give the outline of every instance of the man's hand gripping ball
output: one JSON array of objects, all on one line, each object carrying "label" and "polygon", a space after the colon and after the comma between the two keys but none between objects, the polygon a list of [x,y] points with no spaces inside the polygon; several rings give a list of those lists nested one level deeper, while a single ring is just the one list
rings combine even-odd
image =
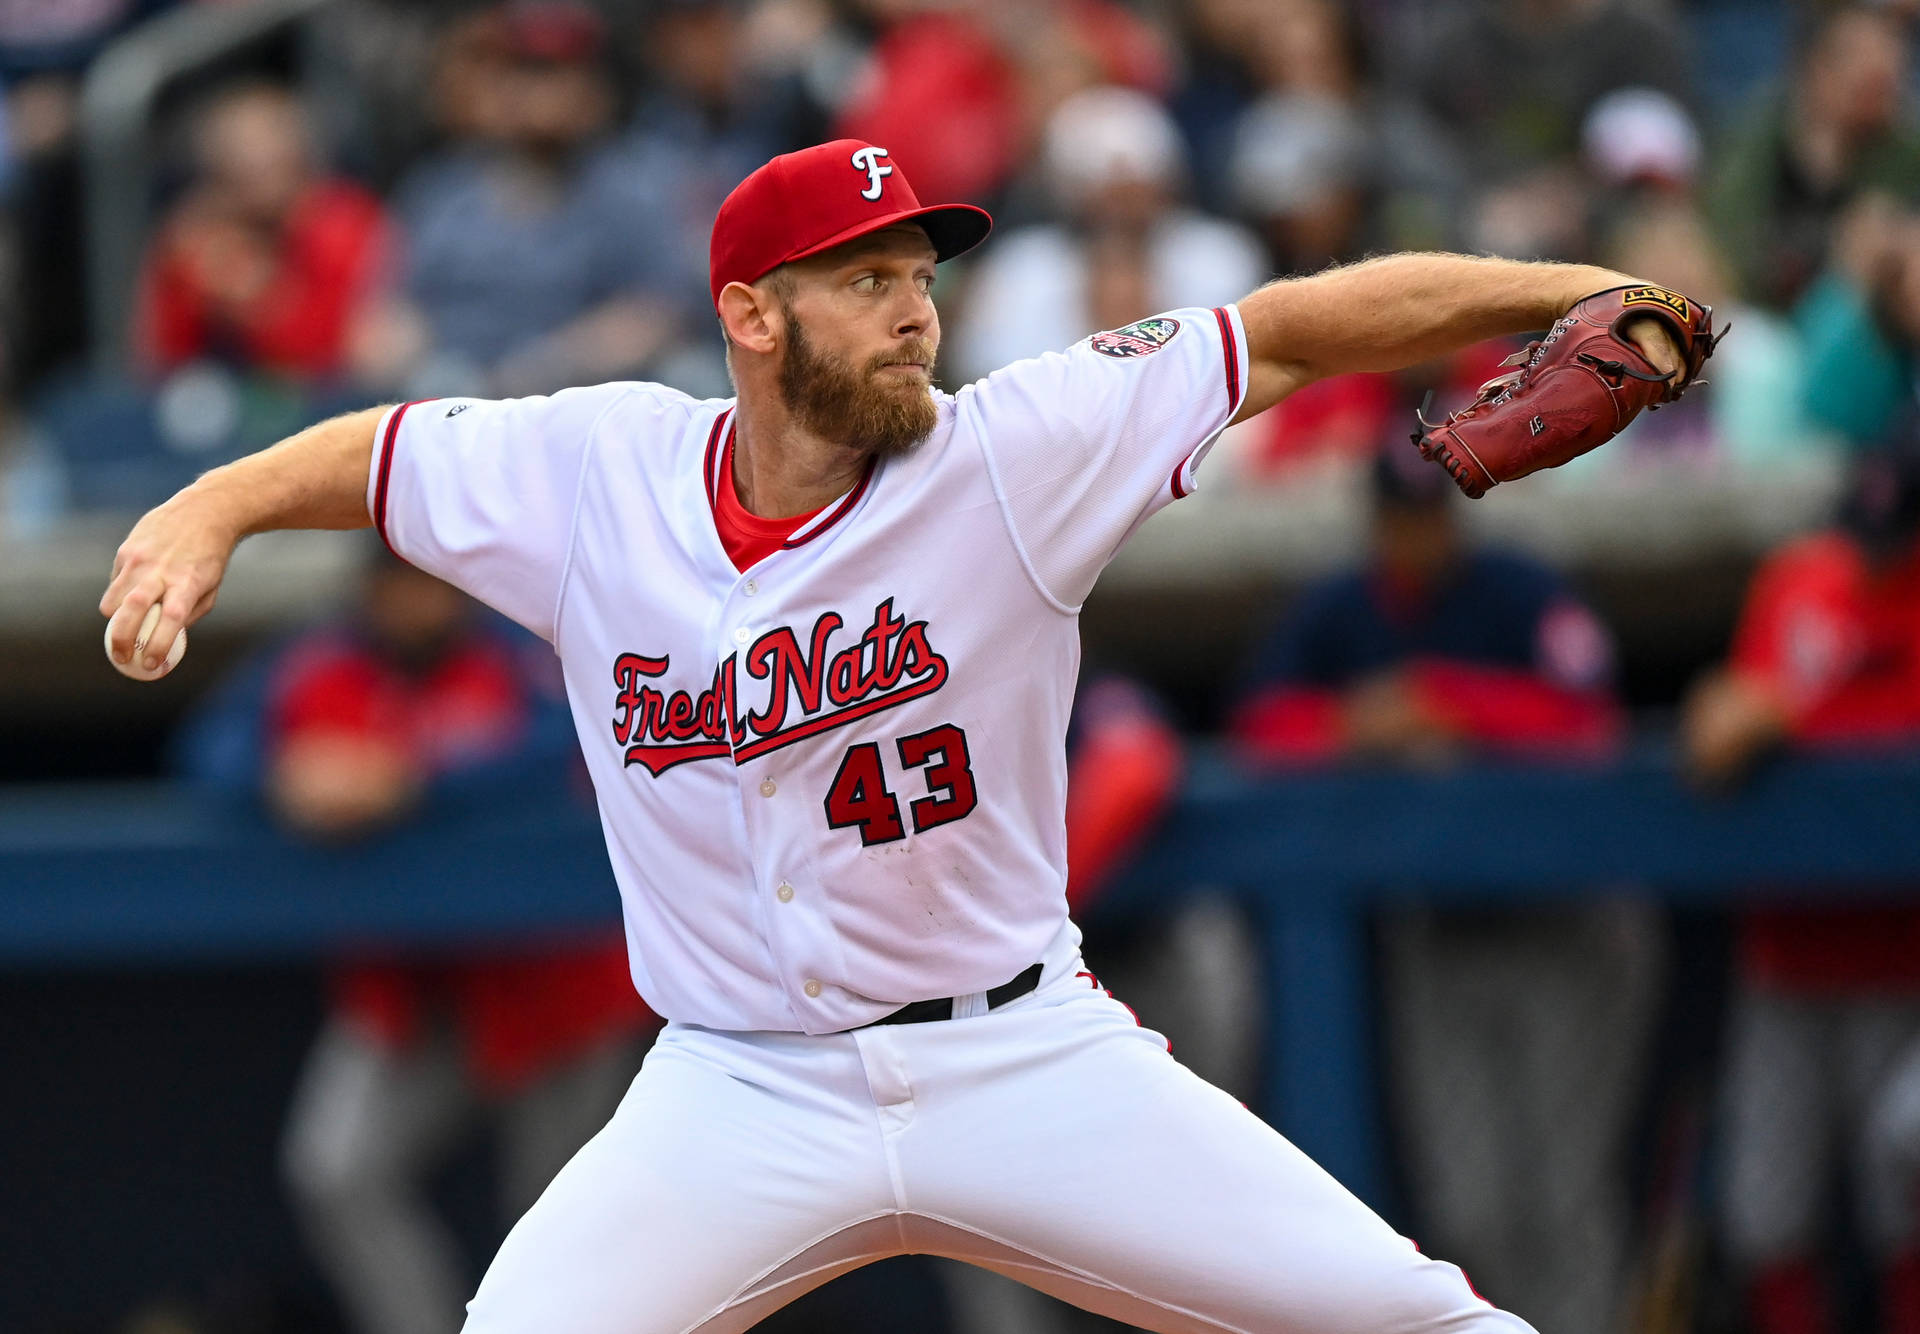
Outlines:
[{"label": "man's hand gripping ball", "polygon": [[[1581,299],[1545,335],[1502,363],[1511,369],[1484,384],[1473,402],[1437,425],[1421,417],[1412,438],[1424,457],[1444,467],[1468,497],[1478,498],[1494,485],[1562,464],[1601,445],[1624,428],[1643,409],[1675,401],[1693,383],[1721,337],[1711,330],[1711,308],[1662,287],[1635,285],[1606,290]],[[1648,319],[1668,336],[1678,356],[1677,369],[1662,370],[1642,348],[1647,339],[1632,328]]]}]

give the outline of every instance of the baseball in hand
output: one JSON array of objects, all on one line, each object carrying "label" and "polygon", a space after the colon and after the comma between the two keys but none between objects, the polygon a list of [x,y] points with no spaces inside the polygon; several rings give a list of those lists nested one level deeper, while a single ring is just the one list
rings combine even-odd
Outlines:
[{"label": "baseball in hand", "polygon": [[143,665],[143,653],[162,613],[160,604],[156,603],[148,610],[136,637],[130,662],[122,663],[113,658],[111,639],[111,622],[107,627],[104,641],[109,662],[123,675],[135,680],[144,681],[157,680],[171,672],[183,658],[186,650],[187,631],[183,626],[178,632],[164,661],[150,671]]}]

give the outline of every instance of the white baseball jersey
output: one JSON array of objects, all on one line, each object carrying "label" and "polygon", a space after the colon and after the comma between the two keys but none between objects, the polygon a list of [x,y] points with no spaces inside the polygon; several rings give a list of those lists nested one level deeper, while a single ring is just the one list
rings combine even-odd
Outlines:
[{"label": "white baseball jersey", "polygon": [[1245,396],[1246,340],[1235,309],[1181,309],[1013,366],[938,400],[938,425],[911,453],[875,464],[861,482],[745,573],[734,567],[715,530],[714,503],[735,405],[641,383],[612,384],[511,401],[439,400],[397,406],[381,422],[369,482],[369,511],[392,550],[549,639],[559,654],[622,900],[636,988],[661,1016],[710,1028],[828,1033],[863,1025],[912,1000],[986,991],[1015,977],[1067,932],[1064,740],[1079,663],[1077,611],[1100,571],[1144,518],[1193,489],[1196,464]]}]

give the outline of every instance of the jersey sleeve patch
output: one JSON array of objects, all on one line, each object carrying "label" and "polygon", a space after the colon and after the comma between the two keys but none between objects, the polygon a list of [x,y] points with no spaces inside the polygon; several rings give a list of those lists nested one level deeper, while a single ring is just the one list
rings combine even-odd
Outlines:
[{"label": "jersey sleeve patch", "polygon": [[1139,321],[1116,330],[1100,332],[1091,336],[1090,345],[1095,352],[1118,359],[1130,359],[1149,355],[1160,350],[1179,332],[1180,322],[1172,317],[1154,317]]}]

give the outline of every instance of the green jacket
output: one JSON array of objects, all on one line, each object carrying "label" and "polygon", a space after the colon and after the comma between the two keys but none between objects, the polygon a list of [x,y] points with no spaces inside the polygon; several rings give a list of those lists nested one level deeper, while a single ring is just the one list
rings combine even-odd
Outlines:
[{"label": "green jacket", "polygon": [[1846,181],[1835,191],[1817,195],[1801,179],[1787,156],[1785,129],[1790,99],[1778,92],[1752,112],[1723,145],[1713,164],[1705,203],[1708,217],[1749,301],[1786,313],[1825,266],[1828,235],[1834,216],[1863,192],[1878,190],[1910,202],[1920,200],[1920,133],[1905,125],[1862,151]]}]

